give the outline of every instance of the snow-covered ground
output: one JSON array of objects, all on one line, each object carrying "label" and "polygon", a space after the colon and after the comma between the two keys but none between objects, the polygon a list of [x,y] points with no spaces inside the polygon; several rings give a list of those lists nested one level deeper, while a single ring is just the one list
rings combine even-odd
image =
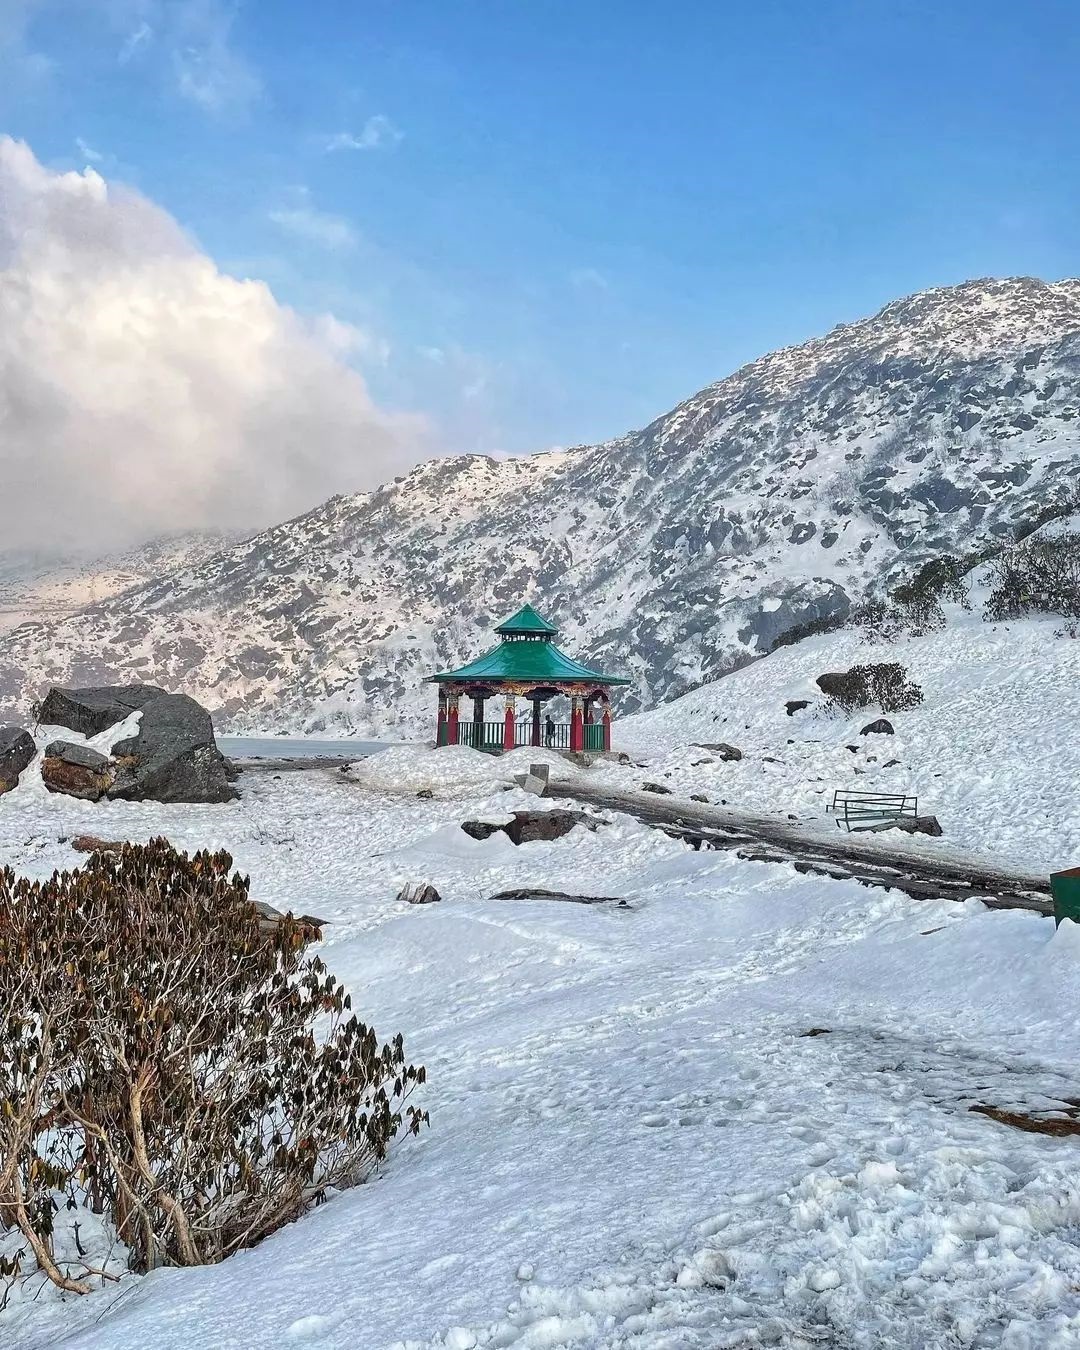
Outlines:
[{"label": "snow-covered ground", "polygon": [[[0,1314],[0,1343],[25,1350],[60,1344],[96,1350],[244,1350],[301,1345],[337,1350],[605,1347],[980,1347],[1038,1350],[1080,1346],[1080,1140],[1023,1133],[968,1111],[975,1102],[1030,1109],[1080,1093],[1080,932],[1031,915],[927,901],[701,852],[623,818],[548,844],[469,839],[459,822],[544,804],[504,785],[533,751],[494,761],[460,748],[428,752],[399,748],[367,760],[350,774],[247,772],[242,801],[222,806],[92,805],[47,795],[30,780],[0,801],[0,861],[37,877],[78,860],[64,840],[79,832],[140,839],[164,832],[180,847],[226,845],[262,900],[328,918],[323,955],[383,1036],[402,1031],[410,1058],[427,1065],[431,1129],[396,1148],[379,1179],[336,1198],[256,1248],[211,1269],[163,1270],[66,1302],[30,1280]],[[626,906],[490,900],[494,891],[531,885],[621,897]],[[796,698],[803,689],[766,683],[764,662],[727,682],[769,717],[778,692]],[[898,717],[898,747],[915,764],[943,707],[934,699],[923,723]],[[436,884],[442,903],[410,908],[394,898],[407,880]],[[732,708],[707,736],[758,750]],[[769,769],[732,765],[747,789]],[[1038,698],[1025,705],[1042,753]],[[977,813],[988,794],[969,790],[963,800]],[[993,827],[1011,829],[1003,807]]]},{"label": "snow-covered ground", "polygon": [[[1062,621],[1050,619],[996,625],[954,609],[946,630],[924,636],[869,642],[860,632],[845,630],[781,648],[757,662],[655,710],[615,723],[615,744],[646,766],[598,766],[595,779],[630,787],[652,779],[681,793],[704,792],[717,804],[820,822],[836,787],[918,794],[920,812],[937,815],[946,833],[940,846],[983,851],[1034,871],[1080,865],[1080,640],[1058,636]],[[897,734],[860,736],[859,730],[880,715],[874,708],[843,717],[829,713],[815,677],[864,662],[901,662],[924,691],[925,703],[910,711],[887,714]],[[744,752],[742,761],[724,763],[692,743],[730,743]],[[811,706],[788,716],[786,702],[809,699]]]}]

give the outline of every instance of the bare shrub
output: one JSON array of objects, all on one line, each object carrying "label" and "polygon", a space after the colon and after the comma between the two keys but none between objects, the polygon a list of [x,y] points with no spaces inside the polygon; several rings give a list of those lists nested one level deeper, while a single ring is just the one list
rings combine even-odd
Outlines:
[{"label": "bare shrub", "polygon": [[1065,533],[1048,537],[1031,537],[1005,551],[994,561],[991,571],[991,592],[986,604],[985,613],[988,619],[996,621],[1015,619],[1034,613],[1058,615],[1073,623],[1080,619],[1080,533]]},{"label": "bare shrub", "polygon": [[416,1133],[428,1115],[403,1103],[426,1075],[406,1062],[400,1035],[384,1046],[351,1012],[350,998],[320,960],[303,949],[312,931],[289,914],[269,929],[260,925],[247,878],[233,874],[228,853],[180,855],[164,839],[91,856],[85,868],[36,883],[0,873],[0,1225],[19,1229],[41,1270],[63,1288],[83,1293],[90,1285],[60,1268],[51,1249],[52,1221],[64,1197],[105,1214],[129,1249],[132,1268],[211,1263],[257,1242],[322,1199],[328,1188],[356,1184],[381,1161],[398,1130]]},{"label": "bare shrub", "polygon": [[873,705],[887,712],[908,710],[922,704],[924,696],[920,687],[909,679],[905,667],[898,663],[859,664],[844,672],[832,672],[819,677],[817,683],[828,696],[831,705],[847,712]]}]

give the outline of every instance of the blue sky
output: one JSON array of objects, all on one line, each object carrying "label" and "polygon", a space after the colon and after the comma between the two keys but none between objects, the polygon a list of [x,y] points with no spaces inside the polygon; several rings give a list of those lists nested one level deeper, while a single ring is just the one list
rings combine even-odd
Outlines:
[{"label": "blue sky", "polygon": [[1073,3],[970,2],[618,0],[306,0],[0,0],[0,131],[25,140],[50,168],[94,166],[107,178],[123,178],[175,216],[226,271],[267,279],[278,298],[304,312],[330,311],[371,336],[356,359],[381,405],[430,413],[446,449],[519,451],[595,440],[640,425],[744,361],[870,312],[901,293],[987,274],[1069,275],[1077,271],[1080,16]]}]

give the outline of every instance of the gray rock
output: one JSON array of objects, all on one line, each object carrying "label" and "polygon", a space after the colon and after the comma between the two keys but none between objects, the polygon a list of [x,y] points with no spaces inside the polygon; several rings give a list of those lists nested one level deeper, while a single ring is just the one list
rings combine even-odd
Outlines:
[{"label": "gray rock", "polygon": [[692,801],[702,803],[708,803],[709,799],[707,795],[703,793],[691,793],[689,799]]},{"label": "gray rock", "polygon": [[0,727],[0,794],[8,792],[17,785],[22,772],[32,761],[36,753],[36,746],[30,733],[24,729],[14,726]]},{"label": "gray rock", "polygon": [[923,834],[940,838],[944,832],[935,815],[913,817],[909,816],[897,818],[888,828],[900,830],[909,834]]},{"label": "gray rock", "polygon": [[104,797],[114,780],[114,766],[108,757],[87,746],[63,741],[56,741],[47,746],[42,763],[42,780],[48,791],[85,800],[96,801]]},{"label": "gray rock", "polygon": [[45,749],[45,759],[58,759],[68,764],[98,772],[108,771],[111,762],[108,756],[86,745],[59,740],[51,743]]},{"label": "gray rock", "polygon": [[407,883],[399,893],[397,897],[398,901],[415,905],[422,905],[440,902],[441,896],[435,887],[429,883],[413,885]]},{"label": "gray rock", "polygon": [[230,782],[224,758],[216,746],[210,714],[188,695],[161,695],[144,705],[138,735],[115,745],[113,752],[120,766],[116,779],[109,792],[110,798],[124,800],[152,800],[164,802],[223,802],[235,799],[240,795]]},{"label": "gray rock", "polygon": [[790,700],[785,703],[787,715],[792,716],[796,713],[810,706],[810,700]]},{"label": "gray rock", "polygon": [[743,752],[736,747],[725,743],[694,743],[697,747],[714,753],[721,761],[732,762],[742,760]]},{"label": "gray rock", "polygon": [[484,840],[499,832],[505,833],[515,845],[533,842],[551,841],[563,837],[579,824],[594,831],[600,822],[582,812],[563,809],[556,809],[549,811],[517,811],[511,820],[502,824],[479,821],[467,821],[462,824],[461,829],[472,838]]},{"label": "gray rock", "polygon": [[664,795],[672,795],[672,789],[663,785],[651,781],[647,781],[642,784],[641,791]]},{"label": "gray rock", "polygon": [[859,734],[865,736],[869,734],[882,734],[891,735],[895,734],[894,727],[888,719],[883,717],[875,720],[863,727]]},{"label": "gray rock", "polygon": [[587,905],[611,904],[627,908],[626,901],[618,897],[573,894],[541,888],[519,888],[496,893],[488,897],[489,900],[518,900],[543,899]]},{"label": "gray rock", "polygon": [[96,735],[121,721],[153,700],[162,697],[165,691],[152,685],[130,685],[74,689],[51,688],[42,703],[38,715],[39,723],[62,726],[88,737]]},{"label": "gray rock", "polygon": [[497,833],[506,830],[505,824],[497,824],[479,821],[466,821],[461,824],[461,828],[468,836],[479,841],[485,840]]}]

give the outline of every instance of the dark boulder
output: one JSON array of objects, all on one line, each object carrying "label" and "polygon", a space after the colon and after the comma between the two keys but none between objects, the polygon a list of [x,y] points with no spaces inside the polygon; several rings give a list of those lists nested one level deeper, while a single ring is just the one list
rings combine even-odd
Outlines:
[{"label": "dark boulder", "polygon": [[922,834],[935,837],[941,837],[944,832],[936,816],[930,815],[916,817],[906,816],[897,818],[888,828],[897,829],[909,834]]},{"label": "dark boulder", "polygon": [[6,793],[17,786],[21,773],[33,760],[36,753],[36,746],[30,733],[24,729],[12,726],[0,727],[0,794]]},{"label": "dark boulder", "polygon": [[707,795],[703,793],[691,793],[689,799],[692,801],[702,803],[708,803],[709,799]]},{"label": "dark boulder", "polygon": [[506,834],[515,845],[556,840],[566,835],[579,824],[594,831],[600,822],[582,812],[563,809],[556,809],[549,811],[517,811],[511,820],[503,824],[475,821],[464,822],[460,828],[474,839],[484,840],[499,832]]},{"label": "dark boulder", "polygon": [[514,844],[556,840],[564,836],[577,826],[582,825],[591,830],[597,829],[597,822],[583,812],[563,809],[556,809],[548,811],[515,811],[513,820],[505,827],[505,832]]},{"label": "dark boulder", "polygon": [[664,785],[649,781],[642,783],[641,791],[664,795],[672,795],[672,789]]},{"label": "dark boulder", "polygon": [[810,706],[810,700],[788,700],[785,705],[787,715],[792,716],[796,713]]},{"label": "dark boulder", "polygon": [[233,800],[240,795],[230,782],[225,759],[217,747],[209,713],[188,695],[160,695],[144,706],[137,735],[116,744],[112,750],[120,768],[109,795],[111,799],[209,803]]},{"label": "dark boulder", "polygon": [[493,835],[506,829],[505,825],[479,821],[467,821],[462,823],[461,829],[472,838],[481,841],[488,839]]},{"label": "dark boulder", "polygon": [[586,905],[612,904],[625,908],[629,908],[624,900],[618,897],[584,895],[567,893],[541,888],[519,888],[496,893],[487,898],[491,900],[521,900],[542,899]]},{"label": "dark boulder", "polygon": [[883,717],[871,722],[862,728],[859,734],[863,736],[870,734],[880,734],[891,735],[895,734],[894,728],[891,722],[887,719]]},{"label": "dark boulder", "polygon": [[742,760],[743,752],[736,747],[725,743],[695,743],[696,747],[714,753],[721,761],[732,762]]},{"label": "dark boulder", "polygon": [[95,735],[122,721],[132,713],[164,695],[164,691],[157,687],[146,685],[128,685],[78,689],[51,688],[42,703],[38,715],[39,722],[46,725],[62,726],[88,737]]},{"label": "dark boulder", "polygon": [[847,690],[849,682],[847,672],[827,672],[816,678],[816,685],[827,695],[833,697],[839,697]]},{"label": "dark boulder", "polygon": [[47,746],[42,763],[42,779],[46,788],[51,792],[96,802],[104,796],[113,782],[114,766],[107,756],[84,745],[57,740]]}]

